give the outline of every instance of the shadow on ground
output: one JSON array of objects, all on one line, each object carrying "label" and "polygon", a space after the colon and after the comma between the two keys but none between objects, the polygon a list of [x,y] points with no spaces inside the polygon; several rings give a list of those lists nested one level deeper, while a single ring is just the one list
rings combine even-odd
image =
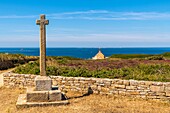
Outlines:
[{"label": "shadow on ground", "polygon": [[[92,91],[91,87],[89,87],[87,93],[83,94],[84,95],[78,96],[68,97],[68,99],[67,97],[65,98],[62,99],[66,99],[66,98],[69,100],[70,99],[80,98],[91,95],[92,93],[93,95],[93,89]],[[63,94],[63,96],[64,96],[64,95]]]}]

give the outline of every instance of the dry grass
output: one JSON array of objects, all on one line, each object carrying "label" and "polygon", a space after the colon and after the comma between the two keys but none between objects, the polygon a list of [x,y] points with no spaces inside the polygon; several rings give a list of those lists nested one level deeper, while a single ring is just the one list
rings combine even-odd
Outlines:
[{"label": "dry grass", "polygon": [[23,89],[14,89],[0,88],[0,113],[170,113],[170,103],[168,103],[157,101],[148,101],[140,99],[135,99],[127,97],[115,96],[106,96],[96,95],[92,95],[81,97],[81,94],[79,94],[75,92],[71,92],[67,93],[67,95],[69,98],[70,104],[65,106],[47,107],[38,107],[22,109],[17,110],[15,106],[16,101],[18,97],[18,95],[25,92]]}]

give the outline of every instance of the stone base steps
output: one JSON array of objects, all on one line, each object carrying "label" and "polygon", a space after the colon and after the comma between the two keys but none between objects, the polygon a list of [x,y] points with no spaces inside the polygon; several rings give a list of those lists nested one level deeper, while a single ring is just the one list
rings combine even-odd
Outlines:
[{"label": "stone base steps", "polygon": [[65,105],[69,104],[69,101],[67,100],[58,101],[48,102],[27,102],[26,98],[26,94],[22,94],[20,95],[19,95],[16,105],[16,106],[18,109],[22,108],[35,107],[39,107],[50,106],[54,106]]}]

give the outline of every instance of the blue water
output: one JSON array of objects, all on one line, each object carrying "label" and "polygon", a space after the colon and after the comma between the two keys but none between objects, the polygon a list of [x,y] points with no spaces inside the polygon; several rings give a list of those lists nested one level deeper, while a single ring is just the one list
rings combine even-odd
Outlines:
[{"label": "blue water", "polygon": [[[98,52],[98,48],[47,48],[47,56],[70,56],[74,57],[87,59],[91,58]],[[101,48],[101,50],[106,57],[107,57],[113,54],[160,54],[166,52],[170,52],[170,48]],[[38,56],[39,54],[39,48],[0,48],[0,52],[6,53],[21,54],[33,56]]]}]

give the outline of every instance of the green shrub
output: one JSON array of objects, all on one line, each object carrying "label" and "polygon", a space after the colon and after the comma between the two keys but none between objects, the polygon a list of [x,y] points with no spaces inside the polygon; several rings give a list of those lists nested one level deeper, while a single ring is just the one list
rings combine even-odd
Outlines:
[{"label": "green shrub", "polygon": [[[164,82],[170,81],[170,65],[164,64],[140,64],[140,65],[133,67],[126,67],[118,69],[105,69],[89,70],[85,68],[79,67],[60,66],[48,66],[46,70],[47,71],[47,75],[63,76],[72,77],[87,77],[106,78],[110,78],[115,79],[113,78],[126,79],[133,79],[140,80],[159,81],[166,81]],[[29,63],[24,66],[20,66],[14,70],[15,73],[34,74],[39,74],[39,63],[37,62],[33,62]]]},{"label": "green shrub", "polygon": [[20,64],[24,64],[30,61],[34,61],[38,59],[37,57],[27,56],[26,56],[19,54],[6,54],[0,53],[0,70],[4,70],[7,69],[12,68],[19,65]]},{"label": "green shrub", "polygon": [[40,70],[39,69],[39,63],[37,62],[31,62],[25,65],[22,65],[18,67],[14,70],[15,73],[24,74],[28,74],[26,73],[31,74],[39,74]]},{"label": "green shrub", "polygon": [[151,60],[164,60],[164,58],[161,54],[161,56],[151,56],[144,59]]},{"label": "green shrub", "polygon": [[166,52],[166,53],[161,54],[166,57],[170,57],[170,52]]},{"label": "green shrub", "polygon": [[108,58],[119,58],[124,59],[137,58],[143,58],[152,56],[153,55],[141,54],[116,54],[112,55]]}]

